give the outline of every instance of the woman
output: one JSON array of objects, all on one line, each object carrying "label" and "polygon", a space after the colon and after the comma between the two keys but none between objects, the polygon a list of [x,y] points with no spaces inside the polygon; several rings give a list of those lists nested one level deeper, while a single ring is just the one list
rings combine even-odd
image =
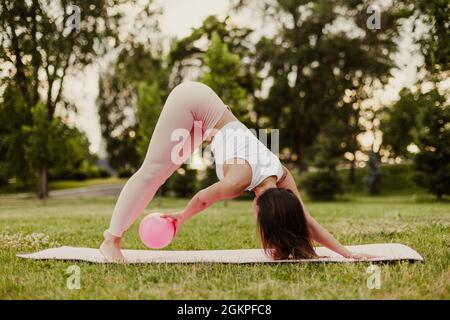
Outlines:
[{"label": "woman", "polygon": [[[369,256],[350,252],[343,246],[311,216],[304,206],[292,175],[286,167],[282,166],[278,158],[263,145],[232,113],[212,89],[202,83],[189,81],[182,83],[173,89],[166,101],[153,133],[144,162],[140,168],[126,183],[120,194],[111,219],[110,226],[104,233],[104,241],[100,247],[101,252],[109,261],[125,261],[121,251],[121,239],[126,231],[152,199],[159,188],[204,140],[212,140],[211,147],[215,157],[216,169],[219,181],[200,191],[192,198],[183,211],[169,216],[175,219],[177,230],[189,219],[218,201],[237,197],[246,190],[254,191],[253,209],[256,216],[260,238],[265,252],[274,259],[305,258],[312,258],[316,257],[312,242],[316,241],[345,257],[361,259]],[[173,138],[183,132],[187,132],[181,150],[179,141]]]}]

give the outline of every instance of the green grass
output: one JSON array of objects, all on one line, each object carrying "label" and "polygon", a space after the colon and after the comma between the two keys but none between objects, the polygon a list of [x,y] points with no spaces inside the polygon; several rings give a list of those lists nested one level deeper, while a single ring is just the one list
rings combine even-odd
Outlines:
[{"label": "green grass", "polygon": [[113,184],[120,184],[125,183],[127,179],[121,178],[109,177],[111,178],[101,178],[89,179],[81,181],[77,180],[71,180],[49,181],[49,190],[55,190],[73,188],[77,188],[93,186],[97,186]]},{"label": "green grass", "polygon": [[[401,195],[421,194],[425,192],[425,191],[414,183],[413,178],[414,172],[412,164],[403,163],[405,164],[397,164],[381,165],[380,168],[381,177],[380,184],[380,195],[403,194]],[[339,170],[339,174],[342,180],[346,192],[350,192],[354,194],[364,194],[368,192],[363,182],[364,177],[367,173],[367,168],[355,168],[355,183],[351,184],[347,183],[349,179],[349,170],[345,169]]]},{"label": "green grass", "polygon": [[[315,217],[344,243],[353,244],[388,242],[399,242],[415,248],[426,260],[422,263],[411,263],[405,262],[380,265],[382,282],[380,290],[371,290],[366,287],[368,263],[348,264],[290,264],[268,265],[185,264],[105,265],[75,262],[21,260],[15,257],[16,252],[27,252],[58,245],[97,247],[101,241],[101,233],[107,225],[115,202],[113,198],[71,200],[51,199],[45,206],[37,200],[0,199],[0,299],[219,299],[450,299],[449,239],[450,204],[445,202],[434,202],[431,197],[396,196],[392,197],[349,197],[344,201],[329,203],[308,203],[310,210]],[[226,208],[221,202],[186,223],[168,250],[253,248],[258,247],[255,231],[255,223],[248,201],[230,201]],[[186,200],[164,198],[159,202],[155,199],[145,213],[156,210],[156,205],[160,205],[159,210],[168,212],[179,209],[186,204]],[[74,263],[81,268],[81,290],[69,290],[66,286],[67,276],[66,269]],[[124,248],[144,249],[137,236],[137,222],[128,233],[124,241]],[[48,238],[31,237],[32,233],[44,233]]]},{"label": "green grass", "polygon": [[[97,186],[113,184],[121,184],[125,183],[127,179],[125,178],[107,177],[109,178],[95,178],[83,180],[65,180],[49,181],[49,190],[55,190],[86,187],[93,186]],[[25,192],[36,192],[35,188],[30,186],[26,187],[16,183],[12,183],[8,184],[0,185],[0,194],[7,194]]]}]

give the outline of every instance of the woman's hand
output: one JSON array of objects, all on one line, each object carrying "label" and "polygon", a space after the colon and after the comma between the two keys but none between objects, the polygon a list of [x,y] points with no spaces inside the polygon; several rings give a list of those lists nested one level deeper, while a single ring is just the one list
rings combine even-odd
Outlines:
[{"label": "woman's hand", "polygon": [[346,257],[344,258],[359,260],[367,260],[375,258],[377,258],[377,256],[375,256],[363,253],[357,253],[351,252],[343,257]]},{"label": "woman's hand", "polygon": [[170,218],[174,220],[175,221],[175,225],[176,231],[177,232],[181,226],[187,219],[184,215],[184,212],[176,212],[178,213],[170,214],[161,214],[161,217],[164,218]]}]

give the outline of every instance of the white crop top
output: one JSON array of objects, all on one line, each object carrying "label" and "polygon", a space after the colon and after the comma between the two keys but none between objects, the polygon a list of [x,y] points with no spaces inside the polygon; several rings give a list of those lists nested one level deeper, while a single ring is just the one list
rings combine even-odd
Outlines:
[{"label": "white crop top", "polygon": [[[283,175],[283,168],[278,157],[267,148],[245,125],[238,121],[233,121],[224,125],[214,136],[211,143],[211,150],[214,156],[216,167],[216,173],[219,180],[224,179],[223,165],[227,163],[245,163],[238,160],[243,159],[247,161],[252,170],[252,177],[251,182],[246,190],[252,190],[268,177],[273,175],[277,177],[278,182]],[[238,159],[237,161],[232,159]]]}]

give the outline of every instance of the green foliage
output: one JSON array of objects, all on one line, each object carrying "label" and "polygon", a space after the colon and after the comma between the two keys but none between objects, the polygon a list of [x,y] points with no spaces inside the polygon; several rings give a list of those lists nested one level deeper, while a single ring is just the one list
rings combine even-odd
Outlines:
[{"label": "green foliage", "polygon": [[184,197],[184,198],[193,196],[197,190],[197,170],[190,169],[184,165],[176,171],[166,182],[165,191],[173,193],[174,196],[180,197]]},{"label": "green foliage", "polygon": [[[191,71],[200,71],[200,80],[213,88],[238,117],[248,125],[281,129],[280,142],[287,161],[296,161],[298,168],[305,169],[308,164],[332,172],[348,153],[355,155],[360,148],[357,137],[364,129],[360,121],[366,114],[361,102],[371,96],[374,83],[385,84],[391,76],[402,18],[414,14],[430,28],[419,41],[431,79],[446,77],[448,68],[448,5],[446,1],[434,0],[391,1],[383,6],[381,30],[369,31],[366,26],[367,13],[365,8],[373,2],[365,0],[314,1],[292,0],[288,1],[240,0],[243,5],[252,3],[263,10],[261,15],[276,22],[273,36],[260,38],[255,45],[250,39],[253,30],[235,26],[230,16],[222,20],[211,15],[187,37],[173,41],[167,57],[159,44],[149,40],[157,25],[149,5],[145,7],[135,20],[141,28],[120,41],[121,48],[117,58],[100,77],[98,102],[102,136],[105,141],[110,164],[116,169],[126,167],[131,173],[139,166],[145,154],[164,101],[173,86],[187,78]],[[0,64],[12,72],[0,73],[0,184],[13,178],[25,185],[35,181],[39,166],[48,166],[51,178],[90,177],[103,174],[93,165],[94,161],[88,150],[89,144],[82,133],[63,124],[55,115],[56,107],[73,108],[63,97],[65,76],[89,64],[108,49],[119,44],[118,34],[121,11],[118,5],[125,3],[135,5],[136,1],[61,1],[61,7],[51,11],[52,1],[17,1],[7,0],[0,3],[0,38],[5,40],[0,48]],[[417,174],[415,180],[422,186],[438,195],[448,187],[445,140],[447,127],[439,122],[447,116],[430,107],[437,99],[403,90],[399,101],[387,110],[381,122],[383,146],[393,157],[412,158],[406,147],[413,142],[421,148],[416,160]],[[78,5],[82,11],[80,28],[71,30],[64,25],[69,13],[66,7],[71,4]],[[339,29],[341,19],[353,24],[354,34]],[[379,175],[375,169],[369,180],[376,182]],[[208,171],[204,184],[211,182]],[[54,19],[54,13],[62,19]]]},{"label": "green foliage", "polygon": [[[358,103],[372,94],[370,86],[365,85],[375,80],[383,84],[388,81],[391,69],[394,65],[391,54],[397,50],[396,37],[399,33],[400,19],[408,15],[398,1],[394,1],[382,13],[382,29],[371,32],[366,27],[368,1],[339,1],[339,5],[329,1],[312,1],[295,0],[291,1],[258,1],[266,16],[280,22],[273,37],[262,37],[256,45],[255,64],[258,72],[264,70],[270,83],[267,99],[260,101],[258,108],[259,120],[269,126],[280,129],[280,149],[286,148],[290,150],[290,161],[296,161],[300,170],[306,166],[305,162],[311,154],[319,135],[326,135],[325,129],[339,118],[340,108],[351,100],[353,106],[359,107]],[[344,114],[350,119],[343,119],[344,123],[353,123],[353,128],[340,140],[354,150],[355,139],[354,134],[360,130],[353,114],[349,112]],[[354,24],[354,29],[360,31],[359,35],[354,37],[348,32],[340,31],[329,27],[337,23],[338,18]],[[241,0],[239,4],[256,3],[256,1]]]},{"label": "green foliage", "polygon": [[102,176],[106,175],[94,166],[96,159],[89,151],[89,142],[86,136],[77,129],[68,127],[58,117],[48,121],[47,107],[41,102],[29,110],[19,91],[10,84],[6,89],[3,97],[4,101],[0,105],[0,150],[0,165],[5,183],[8,178],[15,178],[20,185],[28,187],[35,182],[37,170],[42,166],[50,167],[49,174],[51,178],[67,178],[79,171],[85,171],[86,177]]},{"label": "green foliage", "polygon": [[99,112],[102,136],[105,142],[110,165],[114,168],[128,167],[135,170],[140,166],[156,122],[158,114],[169,91],[169,71],[164,65],[164,56],[159,52],[154,52],[143,44],[137,43],[132,39],[128,45],[123,48],[116,60],[110,66],[111,71],[102,74],[99,81],[99,87],[100,93],[97,101]]},{"label": "green foliage", "polygon": [[405,89],[401,92],[400,99],[387,111],[381,126],[383,133],[383,145],[395,156],[412,157],[407,150],[407,146],[413,143],[419,148],[419,153],[414,156],[415,168],[417,172],[414,177],[414,181],[439,198],[449,190],[450,177],[449,172],[450,150],[449,145],[450,137],[448,124],[450,120],[448,102],[445,94],[440,93],[437,87],[423,94],[420,90],[413,92]]},{"label": "green foliage", "polygon": [[338,164],[342,162],[344,154],[348,152],[354,155],[356,151],[360,149],[360,145],[357,137],[363,130],[359,122],[360,110],[353,108],[352,104],[349,103],[338,109],[335,114],[335,118],[326,125],[318,136],[315,143],[311,147],[310,156],[305,158],[313,158],[308,161],[309,162],[316,167],[324,169],[334,170]]},{"label": "green foliage", "polygon": [[10,178],[15,177],[18,183],[25,187],[33,181],[34,172],[31,172],[26,162],[25,149],[27,144],[25,135],[22,129],[22,125],[29,125],[32,120],[31,113],[19,91],[14,85],[9,84],[6,88],[3,94],[3,100],[0,105],[0,174],[4,183]]},{"label": "green foliage", "polygon": [[240,85],[239,78],[242,76],[240,59],[239,55],[230,52],[227,44],[223,43],[217,32],[213,32],[210,45],[204,56],[205,64],[207,71],[201,76],[200,81],[211,87],[225,103],[229,105],[233,112],[241,121],[246,122],[248,117],[249,110],[247,110],[249,104],[248,95],[245,89]]},{"label": "green foliage", "polygon": [[411,155],[407,148],[414,140],[414,131],[416,124],[416,120],[417,114],[420,109],[420,103],[418,100],[417,94],[413,94],[410,90],[404,89],[400,92],[400,99],[395,102],[392,106],[385,110],[384,115],[381,121],[380,129],[383,133],[383,147],[389,151],[391,157],[395,158],[396,157],[410,158]]},{"label": "green foliage", "polygon": [[26,168],[31,172],[35,173],[42,168],[52,168],[50,175],[57,177],[65,172],[71,178],[83,179],[99,175],[100,173],[96,173],[97,169],[92,166],[97,158],[90,154],[89,149],[89,143],[86,136],[77,129],[68,127],[60,118],[54,118],[49,121],[46,106],[40,101],[36,106],[32,108],[32,125],[26,125],[22,126],[22,132],[25,139],[25,156]]},{"label": "green foliage", "polygon": [[[422,195],[425,191],[416,185],[413,180],[414,172],[412,163],[403,163],[401,164],[388,164],[380,165],[379,168],[382,178],[379,186],[380,194],[381,196],[411,195]],[[349,184],[343,184],[344,192],[347,194],[352,194],[365,195],[367,192],[367,188],[364,179],[367,175],[368,168],[364,167],[365,168],[355,168],[355,183],[351,185]],[[343,181],[349,173],[349,169],[339,169],[338,174]]]},{"label": "green foliage", "polygon": [[[447,40],[450,39],[450,30],[449,26],[450,8],[447,0],[413,0],[414,7],[418,12],[418,17],[422,17],[424,22],[430,28],[423,35],[419,42],[423,56],[424,56],[427,69],[433,73],[438,73],[444,71],[448,71],[450,66],[450,42]],[[421,22],[421,19],[416,19],[417,22]]]},{"label": "green foliage", "polygon": [[380,186],[382,174],[379,168],[379,157],[377,153],[370,151],[369,156],[366,167],[367,172],[363,179],[363,181],[370,194],[375,195],[380,193]]},{"label": "green foliage", "polygon": [[133,175],[133,171],[128,168],[124,167],[120,168],[119,167],[118,173],[118,177],[121,178],[128,178],[132,176]]},{"label": "green foliage", "polygon": [[439,200],[444,195],[450,193],[450,106],[446,98],[439,93],[437,89],[433,90],[420,96],[421,107],[417,119],[417,126],[415,132],[416,138],[416,142],[420,150],[414,159],[416,174],[414,178],[417,184],[423,187],[430,192],[436,195]]},{"label": "green foliage", "polygon": [[137,151],[141,159],[143,160],[147,152],[148,146],[163,106],[163,94],[165,91],[161,89],[158,82],[154,81],[150,84],[144,81],[143,81],[138,84],[138,90],[137,113],[139,124],[138,136],[139,140],[137,146]]},{"label": "green foliage", "polygon": [[[238,56],[240,65],[239,72],[234,76],[239,86],[246,89],[251,99],[256,100],[255,92],[258,90],[261,84],[261,78],[255,71],[254,46],[249,38],[253,30],[235,25],[230,17],[220,20],[215,16],[209,16],[203,22],[201,26],[192,30],[191,34],[184,38],[173,42],[168,58],[169,65],[175,83],[181,82],[189,72],[193,65],[204,66],[208,67],[205,57],[207,51],[214,55],[219,54],[226,51]],[[212,44],[214,34],[220,41],[223,47],[216,41],[214,52],[212,52]],[[208,40],[208,46],[203,45],[204,40]],[[230,102],[228,102],[232,108],[236,107]],[[224,50],[223,44],[226,44],[226,49]],[[227,73],[229,70],[222,70]]]},{"label": "green foliage", "polygon": [[210,186],[218,181],[218,178],[217,178],[215,165],[209,165],[205,170],[203,179],[199,180],[199,189],[204,189]]},{"label": "green foliage", "polygon": [[321,171],[311,172],[306,174],[301,180],[301,185],[305,190],[308,196],[313,200],[317,201],[326,200],[324,201],[334,200],[337,195],[342,193],[342,188],[340,179],[336,172],[331,170],[319,170]]},{"label": "green foliage", "polygon": [[27,163],[33,170],[37,170],[43,167],[49,167],[61,161],[67,155],[61,151],[62,135],[62,123],[57,119],[48,120],[48,117],[46,107],[41,101],[37,105],[32,108],[32,125],[28,126],[26,125],[22,127],[22,129],[26,136],[28,141],[25,154],[27,159]]},{"label": "green foliage", "polygon": [[[64,151],[52,141],[62,141],[60,134],[64,137],[73,135],[58,120],[53,121],[57,107],[74,110],[74,106],[64,99],[63,90],[67,74],[81,69],[111,48],[118,44],[117,32],[122,10],[117,10],[119,5],[130,1],[116,0],[107,1],[99,0],[77,0],[71,1],[63,0],[56,2],[51,0],[31,1],[22,1],[6,0],[0,2],[0,65],[5,67],[8,72],[1,72],[0,91],[4,89],[4,84],[16,90],[17,97],[14,105],[23,115],[14,120],[16,129],[7,131],[8,137],[1,143],[10,146],[16,144],[15,148],[11,147],[7,155],[9,171],[13,173],[23,181],[30,181],[31,171],[40,170],[39,196],[46,198],[48,191],[48,169],[57,163],[66,162]],[[80,11],[80,21],[73,20],[77,25],[71,22],[75,14],[70,6],[75,4]],[[68,152],[66,156],[80,153],[78,142],[74,144],[75,150]],[[51,145],[44,146],[40,144],[48,140]],[[23,158],[15,163],[14,158]],[[34,107],[33,117],[30,113]],[[70,141],[63,143],[70,145]]]},{"label": "green foliage", "polygon": [[70,180],[81,181],[89,179],[100,178],[105,178],[110,177],[109,172],[103,169],[97,167],[88,163],[87,161],[83,161],[81,166],[78,168],[53,169],[49,172],[49,180],[59,180],[57,181],[65,180]]},{"label": "green foliage", "polygon": [[[126,1],[118,0],[113,0],[106,2],[102,0],[62,0],[55,4],[53,0],[30,1],[22,1],[6,0],[0,2],[0,36],[3,41],[0,47],[0,65],[4,64],[12,68],[13,72],[2,73],[6,78],[15,83],[22,97],[29,108],[37,104],[40,97],[40,90],[46,99],[45,103],[50,118],[54,115],[56,104],[63,100],[62,91],[65,78],[69,70],[83,67],[93,61],[100,54],[105,53],[112,43],[117,43],[117,36],[116,32],[121,15],[120,11],[110,10],[115,6]],[[69,5],[75,5],[81,10],[80,22],[77,27],[71,23],[72,11]]]}]

